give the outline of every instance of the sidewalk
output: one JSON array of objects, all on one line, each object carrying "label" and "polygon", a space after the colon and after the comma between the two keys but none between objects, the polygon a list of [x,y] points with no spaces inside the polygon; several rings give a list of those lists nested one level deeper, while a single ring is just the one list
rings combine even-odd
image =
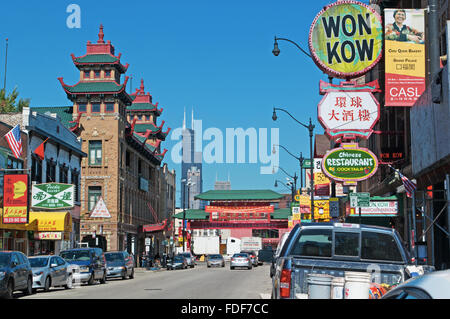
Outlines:
[{"label": "sidewalk", "polygon": [[152,267],[148,268],[142,267],[135,267],[135,272],[139,273],[148,272],[156,272],[161,271],[166,269],[167,268],[157,267]]}]

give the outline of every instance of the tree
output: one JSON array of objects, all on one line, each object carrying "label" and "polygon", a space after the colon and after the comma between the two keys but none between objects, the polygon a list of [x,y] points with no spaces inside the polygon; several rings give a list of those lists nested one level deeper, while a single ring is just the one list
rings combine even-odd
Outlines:
[{"label": "tree", "polygon": [[23,107],[29,107],[30,101],[30,99],[24,99],[20,98],[17,102],[17,99],[19,94],[16,87],[10,94],[6,93],[5,89],[1,89],[0,92],[0,113],[7,113],[22,112]]}]

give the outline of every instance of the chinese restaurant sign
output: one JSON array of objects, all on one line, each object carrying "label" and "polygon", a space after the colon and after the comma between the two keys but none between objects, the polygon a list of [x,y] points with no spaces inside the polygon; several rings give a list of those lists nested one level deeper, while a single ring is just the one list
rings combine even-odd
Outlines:
[{"label": "chinese restaurant sign", "polygon": [[366,139],[371,135],[374,126],[378,120],[380,115],[380,105],[372,93],[379,91],[379,86],[377,80],[363,85],[358,85],[352,82],[345,82],[340,85],[334,85],[320,80],[320,93],[325,95],[318,105],[318,117],[319,121],[326,131],[327,135],[334,139],[343,136],[353,138],[357,136]]},{"label": "chinese restaurant sign", "polygon": [[381,17],[374,9],[362,3],[355,1],[346,0],[333,3],[324,7],[315,18],[310,28],[309,41],[309,48],[314,61],[322,71],[334,77],[347,79],[357,77],[365,73],[375,66],[380,59],[382,54],[383,30]]},{"label": "chinese restaurant sign", "polygon": [[4,184],[3,207],[3,224],[28,224],[28,175],[17,174],[12,174],[10,175],[4,175]]},{"label": "chinese restaurant sign", "polygon": [[378,161],[375,155],[367,149],[363,148],[358,148],[357,144],[349,144],[342,144],[342,147],[328,151],[323,158],[322,165],[323,172],[333,180],[347,182],[355,182],[364,180],[372,176],[376,171],[378,167]]},{"label": "chinese restaurant sign", "polygon": [[69,209],[74,207],[74,185],[70,184],[50,183],[43,184],[36,184],[32,186],[32,199],[31,206],[35,208],[56,209]]},{"label": "chinese restaurant sign", "polygon": [[385,9],[385,106],[413,106],[417,100],[424,91],[426,86],[425,79],[425,41],[424,34],[425,26],[424,9]]},{"label": "chinese restaurant sign", "polygon": [[273,213],[274,209],[273,206],[258,206],[250,207],[244,206],[240,207],[238,206],[234,207],[224,206],[205,206],[205,212],[210,212],[210,221],[232,221],[236,222],[243,221],[270,221],[270,213]]}]

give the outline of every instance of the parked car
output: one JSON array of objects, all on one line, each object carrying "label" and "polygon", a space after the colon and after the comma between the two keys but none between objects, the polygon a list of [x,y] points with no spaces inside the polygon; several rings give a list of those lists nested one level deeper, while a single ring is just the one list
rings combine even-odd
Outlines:
[{"label": "parked car", "polygon": [[[403,245],[403,241],[397,231],[391,228],[347,223],[312,223],[308,224],[295,225],[282,247],[276,263],[275,273],[272,280],[272,298],[294,299],[297,294],[308,294],[307,274],[312,273],[328,274],[337,277],[344,277],[346,271],[372,272],[372,280],[379,278],[381,284],[395,285],[403,282],[410,277],[406,270],[408,265],[412,265],[409,253]],[[425,273],[435,270],[433,266],[422,266]]]},{"label": "parked car", "polygon": [[230,261],[230,269],[232,270],[236,267],[245,267],[249,269],[252,269],[252,261],[251,256],[247,253],[238,253],[233,255]]},{"label": "parked car", "polygon": [[272,278],[275,273],[275,266],[278,258],[280,254],[282,248],[288,237],[290,233],[290,231],[288,231],[283,234],[277,246],[277,248],[274,254],[273,258],[271,262],[270,273],[270,277]]},{"label": "parked car", "polygon": [[27,295],[33,294],[32,286],[33,284],[33,275],[31,267],[27,257],[23,253],[16,251],[0,251],[0,295],[1,295],[9,299],[13,298],[13,293],[19,290],[23,292]]},{"label": "parked car", "polygon": [[182,255],[177,255],[172,258],[174,259],[168,259],[167,262],[167,270],[183,269],[187,269],[188,265],[188,262],[186,257]]},{"label": "parked car", "polygon": [[103,252],[101,248],[77,248],[75,249],[65,250],[60,253],[60,256],[66,260],[70,264],[75,264],[80,267],[79,272],[74,272],[73,275],[75,282],[86,283],[91,286],[95,280],[99,280],[101,284],[106,283],[106,279],[107,273],[105,259]]},{"label": "parked car", "polygon": [[132,279],[134,278],[134,262],[131,256],[125,251],[116,251],[114,252],[105,252],[104,254],[106,262],[107,274],[107,278],[115,278],[120,277],[123,279],[127,278]]},{"label": "parked car", "polygon": [[32,269],[33,275],[33,289],[44,289],[45,292],[49,291],[51,287],[57,287],[62,286],[67,289],[71,289],[73,285],[73,277],[72,273],[68,271],[69,264],[62,258],[58,256],[34,256],[28,258]]},{"label": "parked car", "polygon": [[207,261],[207,267],[209,268],[213,266],[218,266],[225,267],[225,261],[222,255],[218,254],[210,254],[212,255],[208,255],[206,259]]},{"label": "parked car", "polygon": [[241,253],[245,253],[249,254],[250,258],[251,258],[252,264],[255,267],[259,266],[258,265],[258,258],[256,252],[257,251],[248,250],[244,250],[242,251],[241,252]]},{"label": "parked car", "polygon": [[448,268],[447,270],[435,271],[416,277],[410,279],[386,293],[381,299],[450,299],[450,271]]},{"label": "parked car", "polygon": [[194,268],[195,264],[195,258],[192,254],[191,252],[184,252],[177,255],[181,255],[183,256],[187,259],[188,265],[190,268]]},{"label": "parked car", "polygon": [[265,248],[258,251],[258,264],[261,265],[265,262],[270,263],[272,262],[274,255],[274,251],[271,247],[269,248]]}]

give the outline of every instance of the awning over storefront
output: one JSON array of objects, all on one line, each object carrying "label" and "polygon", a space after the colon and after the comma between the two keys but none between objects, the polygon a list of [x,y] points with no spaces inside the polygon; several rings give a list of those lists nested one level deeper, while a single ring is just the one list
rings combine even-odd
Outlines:
[{"label": "awning over storefront", "polygon": [[[72,232],[72,218],[70,212],[29,212],[29,224],[2,224],[2,218],[0,218],[0,229],[5,229],[24,230],[42,232]],[[3,213],[3,210],[0,210],[1,214]]]}]

